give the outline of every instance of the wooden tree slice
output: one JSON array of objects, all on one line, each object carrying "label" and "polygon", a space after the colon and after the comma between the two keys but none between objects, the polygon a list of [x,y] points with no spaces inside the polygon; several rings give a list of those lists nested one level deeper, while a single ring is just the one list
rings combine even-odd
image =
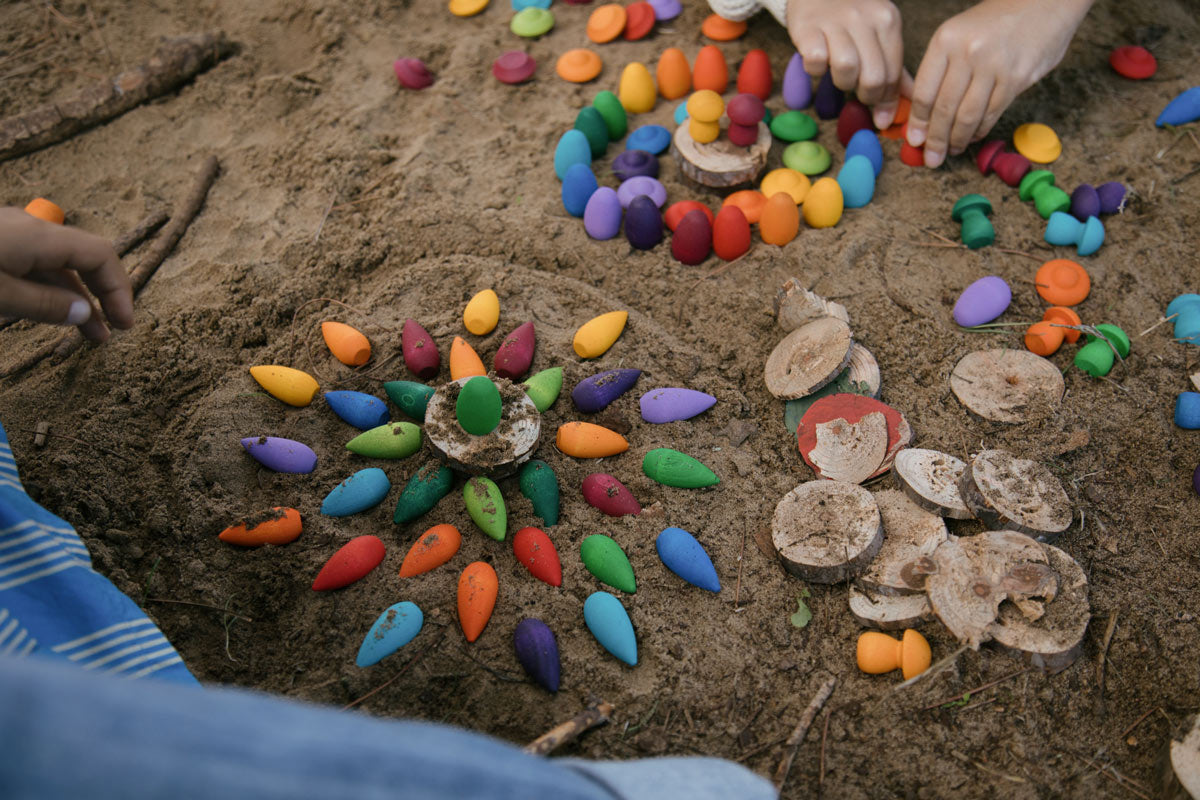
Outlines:
[{"label": "wooden tree slice", "polygon": [[1181,739],[1172,739],[1169,744],[1169,769],[1161,797],[1165,800],[1184,800],[1200,798],[1200,714],[1192,719],[1190,728]]},{"label": "wooden tree slice", "polygon": [[887,452],[888,438],[887,420],[882,413],[874,412],[864,416],[855,424],[841,418],[814,425],[815,442],[812,448],[803,454],[806,461],[821,478],[858,484],[866,480],[875,473]]},{"label": "wooden tree slice", "polygon": [[958,485],[966,466],[965,462],[953,456],[934,450],[914,448],[907,448],[896,454],[893,467],[893,475],[898,486],[920,507],[941,516],[956,519],[969,519],[974,516],[962,499]]},{"label": "wooden tree slice", "polygon": [[444,384],[430,398],[426,409],[424,434],[433,451],[453,469],[469,475],[487,475],[495,479],[514,474],[520,465],[529,459],[537,445],[541,429],[540,415],[532,401],[524,391],[507,379],[489,376],[499,389],[502,403],[502,415],[499,425],[491,433],[476,437],[462,429],[457,420],[456,405],[460,389],[471,378],[464,378]]},{"label": "wooden tree slice", "polygon": [[894,596],[874,593],[852,586],[849,591],[849,607],[853,616],[863,625],[884,630],[897,630],[915,627],[933,618],[933,614],[925,594]]},{"label": "wooden tree slice", "polygon": [[1052,600],[1045,604],[1045,613],[1035,620],[1031,620],[1016,606],[1007,603],[1001,604],[997,623],[993,628],[993,642],[999,647],[1019,655],[1031,666],[1052,674],[1067,668],[1082,653],[1082,643],[1090,618],[1087,579],[1078,563],[1066,553],[1056,547],[1045,545],[1049,568],[1056,575],[1057,591]]},{"label": "wooden tree slice", "polygon": [[[841,393],[818,399],[802,417],[797,428],[797,442],[799,451],[806,462],[819,476],[823,476],[828,467],[836,462],[831,460],[832,452],[821,438],[846,439],[858,431],[844,432],[837,425],[857,426],[870,414],[881,414],[887,422],[887,445],[882,459],[863,480],[881,475],[890,469],[896,454],[911,442],[911,429],[902,414],[890,406],[872,398],[848,393]],[[813,459],[813,452],[822,454],[824,462]],[[848,475],[849,469],[839,465],[838,471]],[[858,464],[862,459],[856,459],[853,463]],[[870,433],[868,428],[860,433]],[[850,453],[846,447],[843,452]]]},{"label": "wooden tree slice", "polygon": [[769,128],[763,123],[759,123],[757,141],[747,148],[736,145],[723,134],[711,143],[702,144],[695,141],[688,131],[688,123],[684,122],[677,129],[672,139],[671,152],[681,172],[690,179],[702,185],[713,188],[727,188],[755,181],[766,165],[772,139]]},{"label": "wooden tree slice", "polygon": [[812,320],[827,316],[833,316],[849,324],[849,318],[847,310],[842,304],[827,300],[804,288],[798,279],[793,277],[785,281],[776,294],[773,305],[778,324],[785,332],[789,332]]},{"label": "wooden tree slice", "polygon": [[976,649],[994,636],[1001,604],[1005,599],[1018,603],[1027,616],[1036,617],[1041,611],[1040,604],[1032,598],[1041,597],[1052,601],[1057,590],[1057,577],[1049,566],[1045,546],[1016,531],[992,531],[969,537],[950,537],[936,549],[932,557],[934,569],[926,578],[925,589],[933,612],[959,641]]},{"label": "wooden tree slice", "polygon": [[881,385],[881,377],[878,364],[871,353],[856,341],[852,346],[849,364],[833,381],[810,395],[803,397],[785,401],[785,424],[790,432],[795,433],[799,421],[815,401],[832,394],[849,393],[875,398],[879,397]]},{"label": "wooden tree slice", "polygon": [[962,404],[975,414],[989,420],[1015,424],[1044,418],[1058,410],[1065,390],[1062,374],[1052,362],[1026,350],[987,350],[969,353],[958,362],[950,377],[951,388]]},{"label": "wooden tree slice", "polygon": [[801,484],[784,496],[776,506],[772,523],[772,536],[774,545],[788,571],[808,582],[832,584],[861,574],[880,549],[883,538],[880,514],[872,494],[858,485],[833,481],[812,481]]},{"label": "wooden tree slice", "polygon": [[932,555],[938,546],[949,538],[943,518],[921,508],[900,491],[885,490],[874,494],[880,512],[884,533],[884,541],[878,554],[859,579],[859,584],[868,591],[882,595],[924,595],[925,578],[933,569]]},{"label": "wooden tree slice", "polygon": [[774,395],[783,399],[792,399],[811,394],[835,379],[849,364],[852,349],[851,330],[845,322],[833,317],[823,317],[812,321],[791,332],[781,340],[769,356],[764,369],[764,377],[768,390]]},{"label": "wooden tree slice", "polygon": [[959,481],[959,491],[964,502],[974,515],[990,528],[1019,530],[1041,541],[1052,541],[1070,526],[1073,514],[1069,500],[1061,484],[1045,465],[1035,461],[1019,458],[1004,450],[986,450],[974,457],[968,465]]}]

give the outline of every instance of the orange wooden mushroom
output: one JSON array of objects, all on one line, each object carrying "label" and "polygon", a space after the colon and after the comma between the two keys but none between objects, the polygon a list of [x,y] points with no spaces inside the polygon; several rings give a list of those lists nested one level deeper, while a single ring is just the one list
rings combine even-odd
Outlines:
[{"label": "orange wooden mushroom", "polygon": [[857,661],[859,669],[870,674],[882,674],[901,668],[905,681],[929,669],[931,661],[931,649],[925,638],[918,632],[912,629],[906,629],[903,635],[903,639],[899,641],[884,633],[869,631],[860,635],[857,645]]},{"label": "orange wooden mushroom", "polygon": [[32,201],[24,208],[25,212],[35,217],[51,223],[59,224],[63,224],[65,219],[64,211],[56,204],[44,198],[37,198]]}]

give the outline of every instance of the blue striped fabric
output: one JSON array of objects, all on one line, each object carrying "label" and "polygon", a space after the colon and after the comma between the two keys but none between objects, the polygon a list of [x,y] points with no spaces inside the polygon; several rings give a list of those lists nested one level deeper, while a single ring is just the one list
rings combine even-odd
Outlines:
[{"label": "blue striped fabric", "polygon": [[23,489],[6,433],[0,425],[0,655],[47,657],[64,660],[86,670],[128,678],[151,677],[191,684],[198,683],[156,625],[105,577],[94,571],[86,546],[71,526],[34,502]]}]

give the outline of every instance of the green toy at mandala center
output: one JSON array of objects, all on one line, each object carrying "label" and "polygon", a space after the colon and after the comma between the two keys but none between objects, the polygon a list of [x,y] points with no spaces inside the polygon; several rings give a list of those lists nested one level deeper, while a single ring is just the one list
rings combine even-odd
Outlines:
[{"label": "green toy at mandala center", "polygon": [[456,416],[461,427],[471,435],[484,436],[495,430],[500,421],[502,413],[502,400],[498,389],[492,381],[483,376],[473,376],[462,386],[456,404]]}]

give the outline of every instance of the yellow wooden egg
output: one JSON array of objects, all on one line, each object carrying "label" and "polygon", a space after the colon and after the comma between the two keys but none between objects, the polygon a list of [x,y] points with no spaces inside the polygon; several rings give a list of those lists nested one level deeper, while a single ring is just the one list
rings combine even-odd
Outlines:
[{"label": "yellow wooden egg", "polygon": [[321,329],[324,340],[332,353],[339,361],[349,366],[361,366],[369,360],[371,352],[370,344],[366,336],[354,327],[335,321],[326,321],[321,323]]},{"label": "yellow wooden egg", "polygon": [[1059,138],[1053,129],[1043,123],[1026,123],[1017,128],[1013,136],[1013,143],[1018,152],[1032,162],[1043,164],[1051,163],[1061,155],[1062,145]]},{"label": "yellow wooden egg", "polygon": [[719,120],[724,111],[724,102],[718,93],[709,89],[704,89],[692,93],[687,102],[687,112],[689,119],[713,124]]},{"label": "yellow wooden egg", "polygon": [[831,227],[837,224],[842,215],[844,207],[843,194],[840,186],[834,178],[824,177],[813,183],[804,200],[802,208],[804,220],[810,227],[817,228]]},{"label": "yellow wooden egg", "polygon": [[574,351],[582,358],[596,358],[608,350],[622,333],[628,318],[628,311],[612,311],[593,318],[578,329],[573,340]]},{"label": "yellow wooden egg", "polygon": [[317,381],[306,372],[281,365],[260,365],[249,368],[251,375],[269,394],[290,405],[300,407],[309,405],[319,388]]},{"label": "yellow wooden egg", "polygon": [[464,310],[463,317],[464,324],[468,331],[476,335],[485,335],[493,330],[498,323],[500,312],[500,305],[498,295],[491,289],[486,289],[476,294],[468,303]]},{"label": "yellow wooden egg", "polygon": [[638,61],[626,65],[619,82],[618,97],[627,113],[642,113],[650,111],[655,107],[657,92],[655,81],[647,67]]},{"label": "yellow wooden egg", "polygon": [[479,13],[487,7],[489,0],[450,0],[448,7],[451,13],[460,17],[465,17],[474,15]]},{"label": "yellow wooden egg", "polygon": [[784,167],[773,170],[763,177],[760,187],[761,192],[769,199],[777,193],[784,192],[791,196],[797,205],[803,203],[812,185],[809,177],[796,170]]},{"label": "yellow wooden egg", "polygon": [[720,133],[720,127],[718,122],[703,122],[698,120],[688,119],[688,131],[693,140],[698,143],[705,144],[716,140]]}]

